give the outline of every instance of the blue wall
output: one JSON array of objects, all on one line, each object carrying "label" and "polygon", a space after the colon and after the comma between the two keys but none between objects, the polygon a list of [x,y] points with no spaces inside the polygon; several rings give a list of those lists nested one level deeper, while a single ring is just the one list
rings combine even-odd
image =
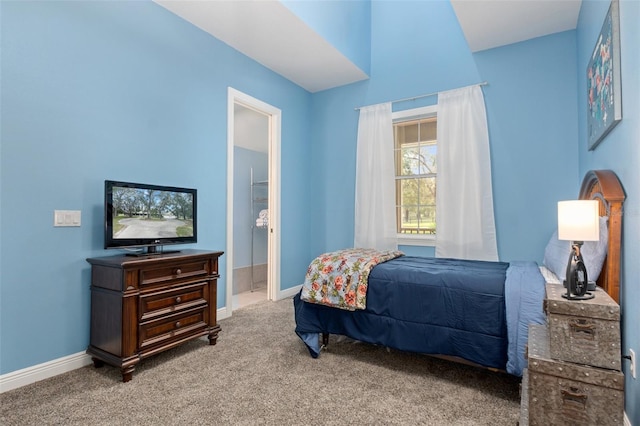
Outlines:
[{"label": "blue wall", "polygon": [[492,173],[499,258],[505,261],[529,259],[542,262],[544,249],[557,225],[557,201],[576,198],[579,184],[576,142],[577,136],[575,31],[570,31],[476,53],[474,59],[482,78],[490,83],[484,89],[492,152]]},{"label": "blue wall", "polygon": [[640,310],[637,305],[640,300],[640,265],[638,261],[640,254],[639,240],[640,230],[640,123],[640,2],[633,0],[621,0],[620,5],[622,107],[623,119],[592,152],[587,149],[586,69],[609,6],[609,1],[583,1],[577,28],[577,60],[579,136],[578,147],[581,175],[592,169],[611,169],[616,172],[624,188],[626,196],[623,218],[623,235],[621,268],[622,349],[627,356],[631,347],[636,353],[636,379],[631,378],[628,361],[623,361],[625,380],[625,411],[632,425],[640,425],[640,377],[638,373],[638,355],[640,351]]},{"label": "blue wall", "polygon": [[[113,254],[102,249],[103,180],[111,179],[197,188],[199,197],[199,242],[194,248],[224,250],[226,246],[227,112],[227,86],[231,86],[282,110],[281,206],[282,210],[282,260],[281,289],[300,284],[300,273],[308,267],[308,224],[300,205],[308,204],[306,168],[309,158],[308,133],[310,94],[152,2],[43,2],[1,2],[2,59],[1,182],[1,215],[0,375],[86,350],[89,337],[89,302],[90,268],[85,258]],[[53,228],[53,209],[82,210],[81,228]],[[225,279],[218,284],[218,308],[225,304]],[[221,276],[226,277],[224,257],[221,263]]]},{"label": "blue wall", "polygon": [[[282,289],[301,284],[308,262],[318,253],[353,245],[353,210],[357,122],[355,107],[459,87],[483,81],[489,124],[499,256],[503,260],[528,259],[541,261],[547,239],[556,226],[555,202],[577,196],[581,176],[591,168],[610,168],[617,172],[626,190],[622,272],[623,349],[640,351],[639,311],[634,301],[640,300],[638,253],[640,169],[638,165],[640,132],[640,54],[640,2],[621,0],[623,121],[594,152],[586,150],[584,71],[609,2],[584,0],[576,30],[471,54],[448,1],[325,2],[326,7],[370,14],[371,49],[357,55],[362,39],[344,41],[348,21],[332,21],[311,2],[283,2],[372,77],[368,80],[312,95],[151,2],[0,2],[2,41],[0,188],[1,223],[0,250],[0,375],[85,350],[88,341],[89,269],[85,257],[106,255],[102,248],[102,180],[117,179],[199,188],[200,248],[224,249],[226,243],[226,152],[227,89],[228,85],[282,109],[281,215],[282,227]],[[626,363],[626,411],[633,424],[640,424],[639,381],[630,379]],[[83,213],[81,228],[52,228],[53,209],[80,209]],[[436,97],[393,104],[396,111],[436,103]],[[433,248],[407,247],[407,253],[431,255]],[[224,284],[220,283],[218,306],[225,301]],[[360,18],[356,27],[367,28]]]},{"label": "blue wall", "polygon": [[[576,147],[577,133],[575,30],[474,54],[470,52],[451,6],[448,2],[392,2],[372,1],[372,63],[370,80],[314,94],[311,113],[323,125],[313,133],[312,156],[319,167],[311,169],[313,181],[319,183],[313,192],[327,201],[313,205],[313,222],[321,225],[314,228],[312,254],[353,245],[354,194],[356,142],[358,114],[354,107],[451,89],[488,80],[489,85],[484,87],[491,143],[495,212],[500,260],[524,259],[542,261],[544,248],[556,225],[556,200],[577,197],[576,187],[578,163]],[[396,103],[393,110],[402,110],[437,102],[436,96],[420,100]],[[410,254],[433,255],[433,249],[402,246]]]}]

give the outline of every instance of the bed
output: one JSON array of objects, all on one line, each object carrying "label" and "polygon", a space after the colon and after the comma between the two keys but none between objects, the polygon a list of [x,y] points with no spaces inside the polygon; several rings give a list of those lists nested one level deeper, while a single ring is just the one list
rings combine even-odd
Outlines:
[{"label": "bed", "polygon": [[[529,323],[543,324],[545,320],[543,309],[545,283],[562,277],[569,251],[569,242],[560,242],[553,235],[545,251],[545,263],[541,266],[534,262],[523,261],[506,263],[402,256],[378,263],[369,270],[366,291],[366,307],[362,309],[341,309],[303,300],[305,287],[294,298],[296,333],[304,343],[312,357],[317,358],[329,342],[329,334],[342,335],[360,341],[400,350],[438,356],[520,376],[526,364],[524,355]],[[586,173],[580,192],[580,199],[597,199],[600,203],[602,241],[592,243],[595,260],[585,258],[585,262],[600,262],[597,284],[615,300],[619,299],[620,243],[624,193],[616,175],[610,170],[597,170]],[[583,255],[590,249],[584,244]]]}]

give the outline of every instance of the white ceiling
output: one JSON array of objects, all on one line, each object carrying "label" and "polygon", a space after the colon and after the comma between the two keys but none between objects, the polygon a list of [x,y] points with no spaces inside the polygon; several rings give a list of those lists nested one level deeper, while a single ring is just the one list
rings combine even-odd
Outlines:
[{"label": "white ceiling", "polygon": [[451,0],[452,5],[470,48],[472,52],[488,49],[576,28],[580,8],[582,0]]},{"label": "white ceiling", "polygon": [[259,0],[247,1],[211,0],[207,1],[187,0],[155,0],[155,2],[265,66],[311,92],[315,92],[366,79],[369,77],[335,48],[308,26],[279,1],[269,1]]},{"label": "white ceiling", "polygon": [[[315,92],[367,79],[367,75],[334,47],[309,27],[279,1],[269,0],[250,0],[244,1],[222,0],[153,0],[157,3],[263,65],[311,92]],[[450,0],[471,50],[475,52],[576,28],[581,0]]]}]

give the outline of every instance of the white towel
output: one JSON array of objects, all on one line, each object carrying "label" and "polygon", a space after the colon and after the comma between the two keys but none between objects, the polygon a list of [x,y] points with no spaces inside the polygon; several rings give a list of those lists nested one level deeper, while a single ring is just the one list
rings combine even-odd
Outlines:
[{"label": "white towel", "polygon": [[259,212],[259,216],[256,220],[256,227],[259,227],[263,228],[268,226],[268,209],[264,209]]}]

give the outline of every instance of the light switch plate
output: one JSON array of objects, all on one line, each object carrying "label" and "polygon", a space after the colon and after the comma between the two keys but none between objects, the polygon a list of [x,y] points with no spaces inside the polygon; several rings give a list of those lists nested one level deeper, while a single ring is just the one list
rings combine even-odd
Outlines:
[{"label": "light switch plate", "polygon": [[81,210],[54,210],[54,227],[77,227],[81,226]]}]

